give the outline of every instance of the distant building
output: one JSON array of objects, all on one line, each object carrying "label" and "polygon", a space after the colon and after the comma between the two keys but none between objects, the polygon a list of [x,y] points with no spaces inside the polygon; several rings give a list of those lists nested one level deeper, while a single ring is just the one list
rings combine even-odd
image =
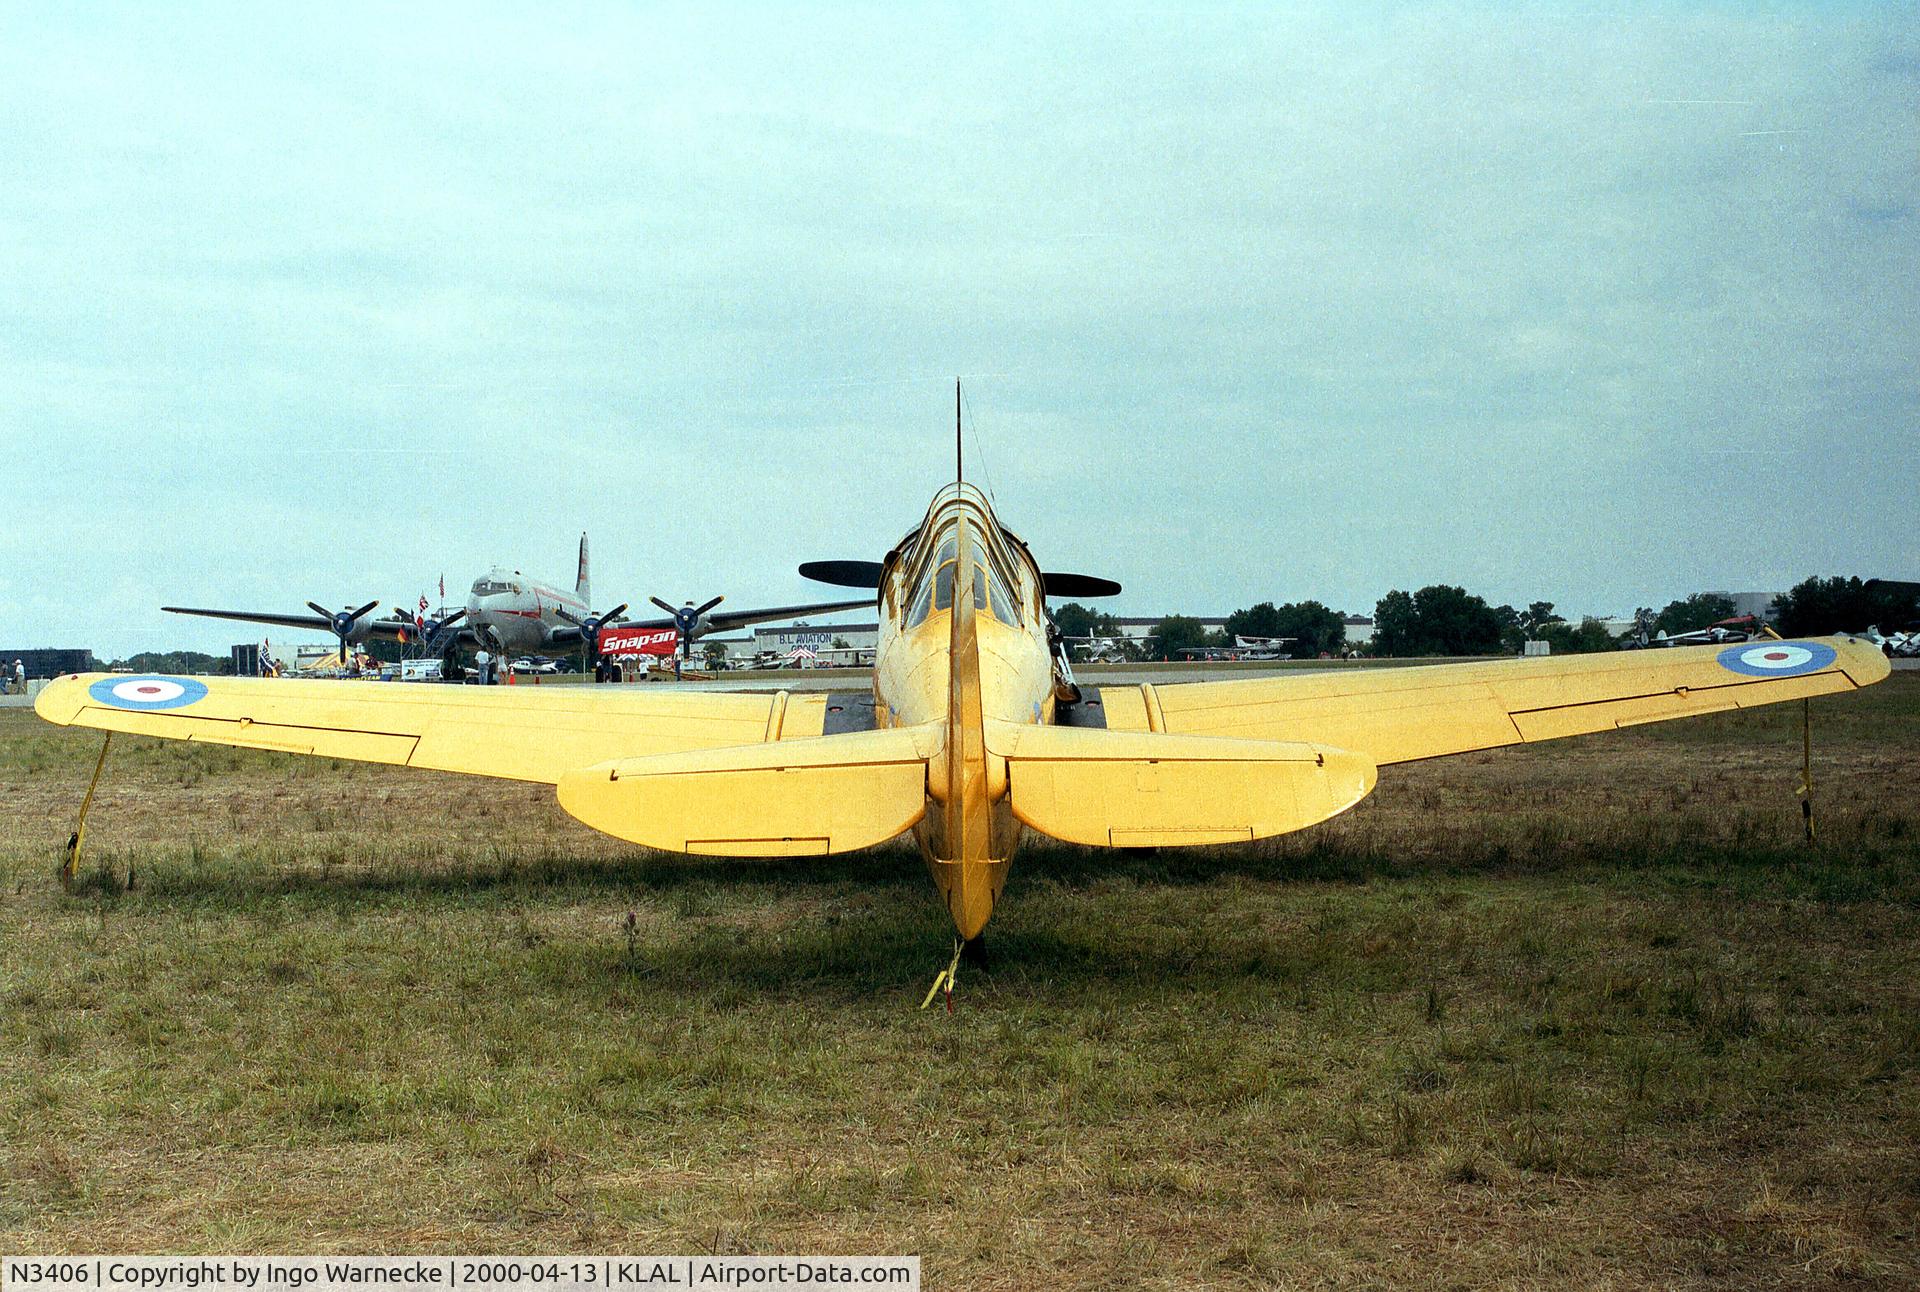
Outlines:
[{"label": "distant building", "polygon": [[1713,597],[1724,597],[1733,603],[1735,617],[1751,615],[1770,622],[1776,617],[1777,602],[1784,593],[1759,591],[1737,592],[1715,591],[1702,594]]},{"label": "distant building", "polygon": [[14,660],[22,660],[28,679],[45,679],[90,671],[94,654],[88,649],[35,648],[0,650],[0,663],[4,663],[9,680]]},{"label": "distant building", "polygon": [[[1117,625],[1120,635],[1136,641],[1151,635],[1168,615],[1150,617],[1114,617],[1113,622]],[[1196,617],[1196,621],[1208,632],[1225,631],[1226,617]]]}]

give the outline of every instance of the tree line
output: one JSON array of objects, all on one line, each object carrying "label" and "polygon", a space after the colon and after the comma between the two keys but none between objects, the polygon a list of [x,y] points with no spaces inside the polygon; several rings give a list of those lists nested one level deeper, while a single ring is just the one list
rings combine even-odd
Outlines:
[{"label": "tree line", "polygon": [[[1558,614],[1552,601],[1534,601],[1524,608],[1490,603],[1456,585],[1431,585],[1415,591],[1391,590],[1375,604],[1373,639],[1357,647],[1363,654],[1394,657],[1520,654],[1527,640],[1546,641],[1555,655],[1614,650],[1636,642],[1697,631],[1735,616],[1734,602],[1722,594],[1696,593],[1671,601],[1663,609],[1637,608],[1633,626],[1617,635],[1592,616],[1573,623]],[[1236,636],[1294,638],[1284,649],[1294,659],[1343,654],[1347,646],[1344,615],[1315,600],[1279,604],[1264,602],[1232,612],[1222,629],[1209,631],[1199,619],[1174,613],[1161,618],[1146,646],[1127,639],[1115,617],[1072,601],[1052,611],[1058,628],[1068,636],[1110,637],[1132,659],[1180,658],[1182,650],[1232,646]],[[1863,631],[1870,626],[1889,631],[1912,629],[1920,618],[1920,585],[1813,575],[1776,599],[1772,627],[1783,636],[1799,637]]]}]

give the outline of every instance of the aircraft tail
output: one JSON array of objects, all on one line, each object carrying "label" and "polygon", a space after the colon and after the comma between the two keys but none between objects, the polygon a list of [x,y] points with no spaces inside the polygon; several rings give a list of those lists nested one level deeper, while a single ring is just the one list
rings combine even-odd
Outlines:
[{"label": "aircraft tail", "polygon": [[583,531],[579,543],[576,592],[582,601],[591,606],[588,535]]}]

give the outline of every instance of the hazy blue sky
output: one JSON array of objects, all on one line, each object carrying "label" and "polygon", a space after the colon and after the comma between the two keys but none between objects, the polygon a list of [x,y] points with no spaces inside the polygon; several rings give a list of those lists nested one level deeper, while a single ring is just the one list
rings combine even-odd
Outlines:
[{"label": "hazy blue sky", "polygon": [[1448,581],[1499,600],[1609,613],[1707,588],[1780,589],[1815,571],[1919,577],[1920,22],[1912,5],[1591,9],[1197,7],[750,9],[228,7],[47,4],[0,10],[0,643],[222,649],[251,630],[161,616],[162,602],[269,608],[414,597],[444,571],[451,589],[496,560],[563,575],[582,528],[595,537],[597,601],[726,593],[734,605],[828,594],[792,573],[800,559],[881,555],[950,472],[951,375],[966,373],[982,474],[1045,564],[1119,578],[1119,613],[1205,612],[1308,597],[1364,613],[1386,589]]}]

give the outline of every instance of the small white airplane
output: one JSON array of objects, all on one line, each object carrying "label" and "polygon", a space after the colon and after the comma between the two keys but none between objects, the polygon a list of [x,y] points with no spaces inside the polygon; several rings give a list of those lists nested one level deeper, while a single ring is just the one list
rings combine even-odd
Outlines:
[{"label": "small white airplane", "polygon": [[1757,617],[1749,615],[1724,619],[1701,629],[1677,634],[1659,633],[1649,644],[1658,647],[1733,643],[1750,640],[1759,634],[1763,625]]},{"label": "small white airplane", "polygon": [[1242,660],[1271,660],[1291,657],[1285,647],[1298,639],[1290,637],[1255,637],[1235,635],[1235,645]]},{"label": "small white airplane", "polygon": [[1883,634],[1877,626],[1869,626],[1865,631],[1856,635],[1879,647],[1885,655],[1897,657],[1909,657],[1920,656],[1920,630]]},{"label": "small white airplane", "polygon": [[1123,643],[1128,640],[1118,635],[1089,634],[1078,637],[1063,634],[1059,641],[1071,641],[1074,650],[1080,652],[1082,664],[1125,664],[1127,660],[1127,648]]},{"label": "small white airplane", "polygon": [[[527,576],[519,570],[497,565],[474,582],[465,605],[442,618],[421,623],[402,612],[389,619],[367,618],[379,602],[331,613],[316,602],[309,602],[310,615],[165,606],[167,612],[333,632],[340,642],[341,656],[373,637],[389,640],[423,640],[449,650],[457,645],[479,645],[509,657],[588,645],[593,654],[601,628],[618,626],[676,630],[681,656],[686,657],[692,641],[709,634],[764,622],[869,606],[871,599],[761,608],[743,611],[712,613],[723,598],[716,596],[697,607],[690,601],[677,609],[656,597],[650,599],[671,617],[637,621],[624,618],[627,602],[599,614],[590,610],[589,541],[583,532],[579,545],[577,577],[572,589]],[[441,634],[463,618],[465,622],[449,636]]]}]

